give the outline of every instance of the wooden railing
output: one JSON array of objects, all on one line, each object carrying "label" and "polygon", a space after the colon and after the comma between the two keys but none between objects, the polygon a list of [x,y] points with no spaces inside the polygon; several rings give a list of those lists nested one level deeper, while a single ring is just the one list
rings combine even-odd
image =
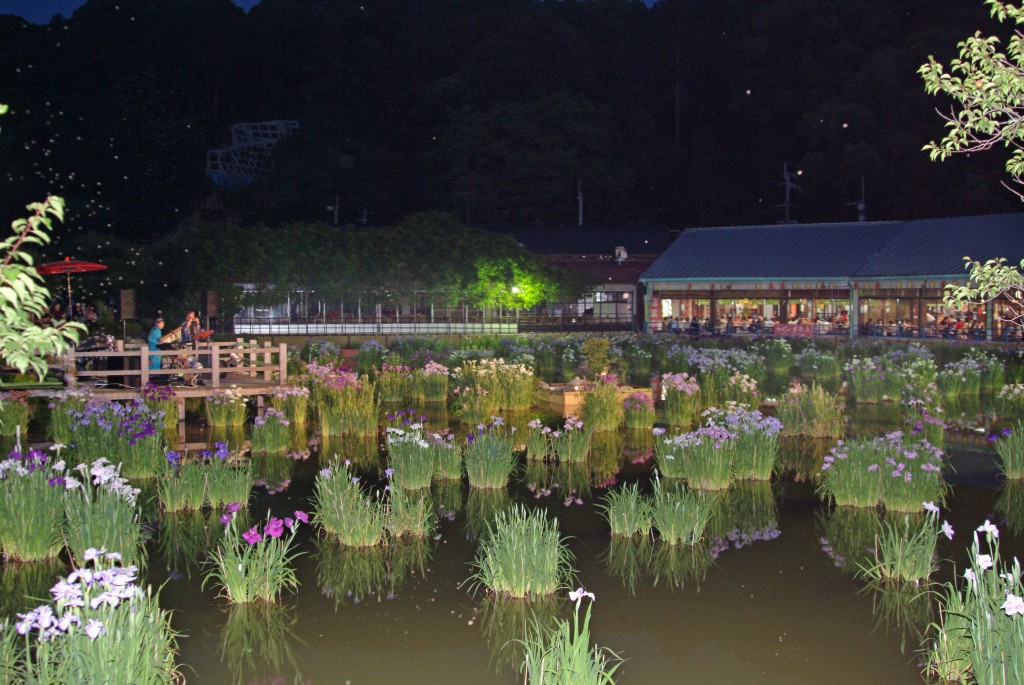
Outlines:
[{"label": "wooden railing", "polygon": [[[218,342],[202,344],[196,349],[150,351],[146,345],[132,344],[125,346],[117,340],[118,349],[83,352],[71,350],[60,358],[57,367],[63,370],[66,385],[73,388],[81,377],[105,379],[124,379],[118,382],[124,385],[142,387],[153,381],[154,377],[186,375],[189,379],[203,379],[203,384],[216,388],[222,385],[222,373],[251,378],[254,383],[261,375],[263,384],[285,385],[287,381],[287,345],[283,343],[275,346],[265,341],[261,347],[253,341],[247,343],[239,340],[234,342]],[[149,368],[151,357],[179,358],[190,356],[203,367]],[[95,360],[94,365],[106,359],[105,369],[77,368],[81,360]],[[109,368],[111,360],[123,360],[120,365],[125,368]]]}]

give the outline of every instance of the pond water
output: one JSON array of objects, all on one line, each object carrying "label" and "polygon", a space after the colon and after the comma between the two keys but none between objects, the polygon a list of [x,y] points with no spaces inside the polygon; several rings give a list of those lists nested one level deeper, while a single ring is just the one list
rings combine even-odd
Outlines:
[{"label": "pond water", "polygon": [[[625,684],[696,683],[924,683],[918,645],[934,614],[926,594],[872,591],[853,576],[854,563],[868,553],[861,533],[871,512],[834,512],[820,503],[810,479],[832,441],[786,439],[782,452],[789,474],[778,483],[737,485],[722,497],[711,527],[718,537],[713,549],[698,555],[650,541],[612,541],[599,507],[606,484],[639,481],[647,487],[652,463],[646,437],[619,435],[603,439],[596,461],[582,474],[547,464],[525,464],[505,493],[471,491],[461,484],[433,489],[441,516],[436,538],[372,551],[346,550],[304,531],[297,568],[301,588],[277,606],[232,609],[202,584],[201,558],[221,534],[216,514],[164,517],[151,513],[155,529],[149,548],[148,580],[161,589],[161,604],[172,610],[188,684],[261,683],[508,683],[520,681],[517,643],[531,619],[547,622],[570,615],[572,604],[563,598],[545,602],[509,602],[472,594],[467,585],[479,531],[487,514],[514,501],[541,507],[557,518],[575,559],[576,582],[596,594],[591,627],[594,640],[625,658],[616,681]],[[944,515],[959,533],[951,543],[941,538],[939,556],[963,569],[971,531],[988,518],[1003,525],[1003,557],[1021,556],[1024,492],[998,488],[994,451],[983,441],[984,419],[974,415],[961,432],[947,435],[952,487]],[[322,452],[365,451],[362,471],[376,479],[375,445],[334,440],[322,446],[315,439],[307,459],[273,457],[261,467],[272,483],[288,479],[287,487],[272,495],[257,487],[251,517],[307,509]],[[880,405],[851,409],[853,434],[872,434],[893,429],[890,410]],[[4,571],[3,588],[10,603],[16,590],[33,584],[9,567]],[[202,429],[189,426],[188,442],[205,442],[211,437]],[[934,579],[949,580],[952,564],[945,560]],[[47,588],[45,572],[35,585]],[[567,488],[575,494],[567,506]]]}]

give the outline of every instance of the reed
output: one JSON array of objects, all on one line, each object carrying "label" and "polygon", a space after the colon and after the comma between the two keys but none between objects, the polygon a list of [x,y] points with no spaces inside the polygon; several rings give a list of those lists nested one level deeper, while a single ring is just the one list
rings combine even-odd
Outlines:
[{"label": "reed", "polygon": [[305,425],[309,411],[310,397],[310,391],[307,387],[299,385],[274,386],[270,392],[270,401],[273,408],[283,413],[292,424]]},{"label": "reed", "polygon": [[161,508],[167,512],[198,511],[208,502],[208,492],[206,478],[207,469],[202,462],[195,460],[182,461],[177,453],[169,452],[167,456],[167,466],[157,483],[158,498]]},{"label": "reed", "polygon": [[257,602],[275,603],[283,591],[297,589],[299,583],[292,564],[301,553],[293,550],[293,544],[300,522],[308,522],[308,517],[303,511],[296,511],[293,518],[280,519],[269,515],[261,531],[257,524],[240,535],[237,511],[223,515],[228,518],[223,537],[213,556],[210,569],[203,579],[202,588],[211,583],[220,588],[220,595],[234,604],[249,604]]},{"label": "reed", "polygon": [[22,434],[26,434],[31,413],[27,393],[20,391],[0,392],[0,435],[7,436],[15,435],[19,429]]},{"label": "reed", "polygon": [[427,436],[430,451],[433,456],[435,480],[450,481],[461,481],[464,472],[462,452],[454,442],[455,438],[454,434],[446,431],[439,433],[432,433]]},{"label": "reed", "polygon": [[514,453],[511,440],[500,429],[500,423],[493,422],[489,425],[479,424],[477,431],[467,436],[464,459],[466,472],[470,486],[474,488],[497,489],[505,487],[518,462]]},{"label": "reed", "polygon": [[145,560],[144,537],[142,522],[136,499],[139,491],[120,475],[116,467],[101,458],[88,465],[80,464],[73,469],[62,473],[66,490],[62,531],[64,542],[76,563],[80,565],[87,563],[88,550],[95,548],[118,550],[124,563],[140,567]]},{"label": "reed", "polygon": [[321,398],[319,409],[321,433],[325,435],[355,435],[359,436],[376,435],[378,422],[379,408],[375,395],[374,385],[366,376],[358,377],[354,374],[341,372],[328,376],[320,392]]},{"label": "reed", "polygon": [[[10,682],[43,683],[130,683],[141,685],[163,685],[183,678],[177,667],[177,635],[171,627],[169,612],[159,609],[159,595],[138,585],[138,569],[132,565],[122,566],[117,554],[90,547],[85,554],[86,559],[76,571],[51,588],[52,600],[20,616],[17,623],[2,628],[0,668],[7,666],[5,677],[15,676]],[[17,647],[11,638],[24,635]]]},{"label": "reed", "polygon": [[580,598],[587,595],[592,602],[595,596],[580,589],[569,595],[576,605],[573,621],[561,620],[554,629],[546,628],[539,623],[535,623],[530,636],[526,639],[523,666],[524,682],[533,685],[611,685],[622,660],[618,655],[607,649],[591,645],[590,624],[592,606],[589,602],[581,621],[580,612]]},{"label": "reed", "polygon": [[211,427],[234,426],[240,426],[244,424],[247,417],[248,409],[246,398],[235,385],[225,390],[215,390],[203,401],[208,421]]},{"label": "reed", "polygon": [[13,452],[0,463],[0,549],[5,560],[27,562],[54,559],[62,549],[61,528],[66,483],[63,462],[49,463],[49,456],[37,450],[29,450],[24,454]]},{"label": "reed", "polygon": [[547,434],[549,442],[548,453],[560,461],[569,462],[582,462],[586,460],[590,449],[593,435],[592,431],[584,427],[584,422],[573,416],[566,419],[562,430],[553,431]]},{"label": "reed", "polygon": [[700,416],[700,409],[701,389],[697,379],[685,373],[678,374],[663,374],[661,378],[661,384],[664,400],[664,414],[665,420],[669,425],[688,428],[698,423]]},{"label": "reed", "polygon": [[430,360],[425,366],[414,373],[412,386],[414,390],[413,394],[419,401],[436,404],[444,403],[447,399],[450,373],[449,369],[443,365]]},{"label": "reed", "polygon": [[432,535],[437,525],[437,518],[429,491],[406,491],[392,484],[390,491],[387,515],[385,526],[389,533],[395,538],[406,536],[417,538],[425,538]]},{"label": "reed", "polygon": [[387,509],[379,494],[364,490],[359,483],[359,478],[351,475],[348,466],[333,462],[318,473],[314,484],[315,522],[321,529],[344,545],[355,547],[367,547],[382,544],[387,518]]},{"label": "reed", "polygon": [[511,509],[497,512],[487,526],[481,541],[481,545],[473,565],[476,570],[472,577],[474,587],[487,589],[499,595],[523,599],[540,597],[554,593],[565,586],[571,575],[571,553],[560,536],[557,519],[547,519],[543,511],[536,510],[531,513],[522,505],[515,505]]},{"label": "reed", "polygon": [[922,519],[916,515],[913,521],[909,514],[896,523],[885,522],[875,536],[873,560],[859,567],[858,575],[869,582],[902,585],[925,583],[936,568],[935,557],[939,531],[938,514],[930,512]]},{"label": "reed", "polygon": [[843,409],[837,397],[815,383],[810,388],[797,382],[790,385],[788,394],[782,398],[775,414],[782,424],[785,435],[802,435],[815,438],[840,437],[845,433],[845,419]]},{"label": "reed", "polygon": [[[974,534],[970,555],[970,567],[963,572],[963,576],[945,585],[940,594],[941,618],[936,637],[931,646],[929,663],[931,671],[941,677],[966,679],[979,683],[1024,683],[1024,591],[1020,562],[1015,557],[1011,563],[1003,562],[1000,555],[998,529],[987,520]],[[979,538],[979,533],[983,534],[984,543]]]},{"label": "reed", "polygon": [[635,535],[649,536],[652,530],[654,513],[653,508],[653,503],[650,498],[640,493],[638,485],[634,483],[617,490],[609,490],[606,495],[604,503],[598,507],[603,513],[609,524],[612,536],[631,537]]},{"label": "reed", "polygon": [[668,545],[683,545],[694,547],[702,541],[712,513],[716,497],[703,497],[691,491],[682,491],[678,488],[665,488],[659,479],[655,479],[652,506],[653,524],[658,533],[659,540]]},{"label": "reed", "polygon": [[163,426],[163,416],[150,410],[140,397],[127,403],[119,403],[93,399],[82,411],[70,410],[72,438],[72,445],[79,460],[90,462],[102,458],[120,466],[120,474],[130,478],[153,478],[161,472],[164,451],[158,428]]},{"label": "reed", "polygon": [[1019,480],[1024,479],[1024,421],[1016,421],[1011,427],[1005,427],[997,434],[990,435],[988,439],[993,445],[1000,458],[1000,471],[1007,480]]},{"label": "reed", "polygon": [[389,467],[386,472],[394,487],[404,490],[416,490],[429,488],[434,476],[436,456],[430,442],[424,437],[421,424],[410,424],[408,429],[388,427],[386,431],[386,442],[388,454]]},{"label": "reed", "polygon": [[593,431],[611,431],[618,430],[624,421],[624,411],[622,403],[619,398],[617,379],[614,375],[606,375],[598,378],[596,382],[588,385],[583,392],[583,402],[581,410],[582,421]]}]

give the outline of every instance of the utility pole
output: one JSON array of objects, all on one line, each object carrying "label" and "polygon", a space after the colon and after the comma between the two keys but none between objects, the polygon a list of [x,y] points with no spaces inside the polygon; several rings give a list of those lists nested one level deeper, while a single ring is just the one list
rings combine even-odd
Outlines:
[{"label": "utility pole", "polygon": [[780,223],[788,224],[797,223],[791,217],[791,190],[802,190],[802,188],[794,183],[793,179],[803,173],[799,171],[795,172],[788,172],[788,163],[784,163],[784,181],[779,185],[785,189],[785,200],[783,205],[775,205],[784,207],[785,211],[784,220]]},{"label": "utility pole", "polygon": [[578,226],[583,227],[583,202],[582,183],[578,179],[578,192],[577,196],[578,206]]},{"label": "utility pole", "polygon": [[361,222],[364,226],[368,225],[368,219],[369,215],[376,214],[368,210],[368,208],[363,208],[361,214]]}]

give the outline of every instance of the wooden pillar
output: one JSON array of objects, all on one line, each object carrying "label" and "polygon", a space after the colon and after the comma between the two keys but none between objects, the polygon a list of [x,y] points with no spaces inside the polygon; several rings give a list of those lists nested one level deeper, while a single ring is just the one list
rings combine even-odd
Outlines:
[{"label": "wooden pillar", "polygon": [[850,283],[849,292],[849,328],[848,333],[850,338],[855,338],[859,332],[859,290]]},{"label": "wooden pillar", "polygon": [[147,345],[143,345],[140,350],[141,356],[141,387],[145,387],[150,382],[149,365],[149,359],[150,357],[148,347]]},{"label": "wooden pillar", "polygon": [[262,355],[262,363],[264,367],[263,376],[264,382],[269,383],[272,379],[272,372],[270,368],[271,364],[271,354],[269,350],[271,346],[269,341],[264,341],[263,345],[264,351]]},{"label": "wooden pillar", "polygon": [[221,384],[221,377],[220,350],[217,342],[210,345],[211,357],[211,368],[212,372],[211,381],[211,386],[214,388],[219,388]]},{"label": "wooden pillar", "polygon": [[280,343],[278,352],[279,356],[278,361],[278,365],[279,385],[286,385],[287,381],[287,343]]},{"label": "wooden pillar", "polygon": [[994,335],[995,306],[993,301],[990,300],[985,303],[985,339],[992,342]]},{"label": "wooden pillar", "polygon": [[68,388],[74,388],[77,384],[76,366],[75,355],[75,351],[73,347],[69,347],[64,357],[65,359],[65,382]]},{"label": "wooden pillar", "polygon": [[718,291],[712,291],[710,299],[711,332],[713,333],[717,330],[719,318],[719,313],[718,308],[719,306]]},{"label": "wooden pillar", "polygon": [[926,335],[927,322],[926,319],[926,312],[924,302],[924,293],[923,289],[919,288],[917,290],[917,308],[918,330],[918,336],[920,339],[924,339]]}]

